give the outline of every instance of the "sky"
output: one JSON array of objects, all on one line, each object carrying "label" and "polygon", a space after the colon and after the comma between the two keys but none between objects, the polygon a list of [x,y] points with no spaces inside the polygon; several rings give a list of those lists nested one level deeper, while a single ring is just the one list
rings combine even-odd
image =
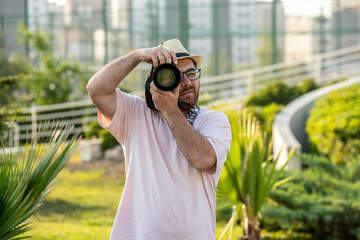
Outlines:
[{"label": "sky", "polygon": [[320,14],[321,8],[323,8],[323,12],[325,16],[330,16],[331,14],[331,0],[282,0],[284,7],[284,9],[285,15],[289,15],[304,16],[308,17],[319,16]]}]

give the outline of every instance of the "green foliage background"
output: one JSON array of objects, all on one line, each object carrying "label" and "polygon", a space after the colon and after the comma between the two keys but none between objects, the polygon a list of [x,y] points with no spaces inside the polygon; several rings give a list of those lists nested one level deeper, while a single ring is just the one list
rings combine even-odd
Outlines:
[{"label": "green foliage background", "polygon": [[[6,56],[4,46],[0,44],[0,133],[2,133],[9,128],[5,122],[11,121],[17,116],[18,110],[18,102],[13,100],[16,98],[14,91],[20,87],[18,83],[19,77],[14,76],[24,71],[24,62],[19,54],[15,55],[11,60]],[[2,139],[6,142],[7,139]],[[6,135],[0,134],[4,137]]]},{"label": "green foliage background", "polygon": [[316,101],[314,106],[311,110],[306,129],[310,140],[312,151],[315,153],[320,153],[329,157],[334,163],[343,164],[360,155],[360,84],[335,91]]},{"label": "green foliage background", "polygon": [[360,183],[359,179],[360,167],[359,158],[356,164],[349,167],[335,165],[325,157],[319,157],[311,155],[302,155],[302,162],[304,166],[303,170],[298,172],[295,178],[291,181],[284,184],[273,190],[270,196],[274,203],[269,203],[264,206],[262,222],[263,226],[270,231],[283,230],[290,230],[300,232],[306,232],[312,234],[312,239],[325,239],[329,240],[344,239],[360,239]]},{"label": "green foliage background", "polygon": [[281,111],[284,107],[286,105],[298,97],[304,94],[317,88],[318,87],[312,78],[304,79],[299,85],[295,86],[289,86],[281,80],[276,80],[266,83],[265,87],[256,93],[253,93],[249,98],[245,100],[244,105],[247,109],[247,111],[257,118],[260,122],[261,128],[266,134],[268,143],[272,136],[272,124],[274,120],[277,113]]},{"label": "green foliage background", "polygon": [[39,105],[53,104],[82,99],[87,95],[85,86],[91,75],[91,71],[86,67],[77,61],[71,61],[57,58],[53,56],[53,50],[50,43],[51,36],[40,28],[34,31],[29,31],[21,22],[18,27],[18,32],[17,39],[20,44],[28,44],[34,54],[30,56],[23,56],[19,53],[10,58],[5,53],[4,46],[0,45],[0,133],[3,134],[8,127],[5,123],[13,120],[17,117],[21,107],[28,107],[32,104]]},{"label": "green foliage background", "polygon": [[102,150],[105,150],[114,147],[119,144],[115,137],[108,131],[107,130],[102,128],[99,124],[98,121],[93,121],[89,126],[85,126],[85,129],[87,129],[84,134],[86,139],[99,138],[101,139],[101,146]]},{"label": "green foliage background", "polygon": [[30,45],[36,52],[35,57],[28,59],[25,71],[21,78],[21,86],[25,92],[23,101],[34,103],[38,105],[42,105],[60,103],[83,98],[86,93],[85,85],[90,77],[90,72],[80,63],[74,60],[70,61],[57,58],[53,56],[53,50],[51,44],[51,36],[40,28],[34,31],[29,31],[23,24],[19,24],[17,42]]},{"label": "green foliage background", "polygon": [[281,105],[285,105],[302,95],[317,88],[318,87],[312,78],[308,79],[304,79],[299,85],[293,87],[289,86],[281,80],[277,79],[267,83],[264,88],[257,92],[252,94],[245,102],[245,106],[265,106],[274,103]]}]

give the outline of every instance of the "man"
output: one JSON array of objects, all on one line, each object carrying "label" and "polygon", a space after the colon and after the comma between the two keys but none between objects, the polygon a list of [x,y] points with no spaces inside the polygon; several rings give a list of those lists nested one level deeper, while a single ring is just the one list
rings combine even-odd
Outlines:
[{"label": "man", "polygon": [[[175,239],[188,240],[200,240],[215,239],[215,231],[216,225],[215,218],[216,188],[226,156],[230,149],[231,131],[229,122],[225,114],[202,107],[197,106],[200,83],[198,70],[203,60],[202,56],[191,56],[178,40],[174,39],[164,42],[161,46],[136,50],[109,63],[93,76],[86,87],[90,97],[98,109],[98,116],[101,126],[109,130],[124,148],[126,180],[120,204],[115,219],[110,239],[129,240],[171,240]],[[154,68],[163,63],[174,63],[183,74],[181,83],[175,90],[166,92],[158,89],[152,82],[150,91],[157,110],[148,109],[145,101],[139,97],[124,93],[117,88],[121,81],[142,61],[152,64]],[[179,98],[184,104],[179,103]]]}]

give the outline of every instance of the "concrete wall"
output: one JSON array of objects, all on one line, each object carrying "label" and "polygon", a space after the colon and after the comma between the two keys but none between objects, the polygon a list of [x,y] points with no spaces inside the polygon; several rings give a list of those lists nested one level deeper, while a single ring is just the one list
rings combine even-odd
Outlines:
[{"label": "concrete wall", "polygon": [[295,170],[297,169],[301,169],[301,161],[297,153],[305,152],[309,152],[309,145],[308,136],[305,130],[307,120],[309,115],[309,111],[313,106],[316,100],[336,90],[349,86],[360,83],[360,77],[355,77],[348,80],[312,91],[298,98],[289,104],[279,113],[277,115],[273,124],[273,148],[275,156],[280,153],[282,147],[283,148],[278,163],[281,167],[287,160],[289,152],[292,148],[295,148],[295,154],[289,162],[287,168]]}]

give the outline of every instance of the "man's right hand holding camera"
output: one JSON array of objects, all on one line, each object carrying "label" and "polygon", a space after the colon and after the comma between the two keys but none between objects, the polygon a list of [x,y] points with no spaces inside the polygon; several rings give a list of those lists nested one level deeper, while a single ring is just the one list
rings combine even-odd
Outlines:
[{"label": "man's right hand holding camera", "polygon": [[177,64],[177,58],[174,52],[161,47],[162,46],[157,46],[159,47],[149,48],[139,49],[140,53],[140,61],[143,61],[153,65],[155,69],[158,65],[165,63],[172,63]]}]

